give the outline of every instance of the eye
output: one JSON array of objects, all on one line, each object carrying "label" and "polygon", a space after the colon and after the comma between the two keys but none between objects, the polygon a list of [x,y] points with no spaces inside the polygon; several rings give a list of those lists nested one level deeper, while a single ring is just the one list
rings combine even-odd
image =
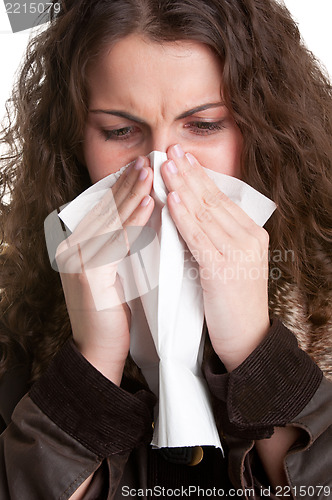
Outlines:
[{"label": "eye", "polygon": [[188,123],[183,127],[188,128],[198,135],[208,135],[221,130],[225,127],[222,120],[215,122],[197,121]]},{"label": "eye", "polygon": [[118,129],[110,130],[102,130],[102,135],[105,139],[105,141],[114,140],[116,141],[121,140],[127,140],[131,138],[133,134],[137,132],[137,127],[131,126],[126,126],[128,127],[123,127]]}]

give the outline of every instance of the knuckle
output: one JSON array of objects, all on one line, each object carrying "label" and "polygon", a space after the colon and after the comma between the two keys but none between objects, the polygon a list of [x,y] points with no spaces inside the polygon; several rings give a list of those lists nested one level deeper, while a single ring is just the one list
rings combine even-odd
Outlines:
[{"label": "knuckle", "polygon": [[124,189],[129,190],[132,188],[132,181],[130,177],[131,176],[126,176],[124,179],[122,186]]},{"label": "knuckle", "polygon": [[138,198],[138,193],[134,192],[136,191],[130,190],[129,194],[128,195],[128,200],[132,201],[136,201]]},{"label": "knuckle", "polygon": [[106,215],[109,209],[109,206],[107,205],[103,199],[101,201],[94,206],[91,210],[91,214],[96,217]]},{"label": "knuckle", "polygon": [[205,191],[202,198],[205,205],[211,208],[215,208],[219,207],[221,203],[225,203],[229,202],[229,198],[223,193],[219,190],[212,192],[208,190],[206,191]]},{"label": "knuckle", "polygon": [[198,245],[202,243],[204,243],[206,237],[205,236],[204,232],[199,230],[195,230],[192,235],[192,239],[193,243]]},{"label": "knuckle", "polygon": [[128,227],[135,226],[133,227],[140,226],[142,223],[142,218],[140,214],[135,214],[130,217],[130,219],[128,219],[124,225],[124,227],[130,226]]},{"label": "knuckle", "polygon": [[206,207],[202,206],[195,214],[195,217],[197,221],[205,223],[210,222],[212,219],[211,213],[209,211]]},{"label": "knuckle", "polygon": [[116,260],[122,257],[127,253],[128,249],[127,244],[126,235],[125,231],[122,229],[116,231],[112,234],[110,235],[108,243],[108,247],[112,249],[112,256],[113,260]]},{"label": "knuckle", "polygon": [[184,178],[185,178],[193,174],[193,172],[192,167],[187,167],[189,168],[184,168],[181,173]]},{"label": "knuckle", "polygon": [[110,229],[110,228],[114,228],[114,226],[119,224],[121,220],[119,212],[117,210],[113,210],[108,216],[107,220],[105,222],[105,228]]},{"label": "knuckle", "polygon": [[95,215],[96,216],[100,216],[108,214],[109,212],[113,210],[116,205],[113,192],[111,188],[91,210],[91,214]]}]

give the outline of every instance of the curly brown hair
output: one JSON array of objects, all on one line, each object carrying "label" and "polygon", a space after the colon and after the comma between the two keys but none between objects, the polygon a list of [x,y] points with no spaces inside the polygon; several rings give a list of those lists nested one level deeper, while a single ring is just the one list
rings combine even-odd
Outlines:
[{"label": "curly brown hair", "polygon": [[304,296],[306,313],[313,328],[326,325],[330,317],[332,214],[331,206],[332,112],[331,87],[327,76],[302,42],[297,26],[284,6],[271,0],[62,0],[60,13],[52,12],[49,25],[29,42],[24,63],[10,99],[7,103],[7,122],[3,127],[1,139],[8,149],[1,161],[1,212],[0,217],[1,251],[0,256],[1,322],[0,335],[1,349],[0,376],[14,363],[18,350],[32,362],[32,379],[36,379],[71,333],[69,320],[58,274],[50,266],[45,243],[43,223],[49,213],[72,199],[89,185],[90,181],[85,167],[79,159],[87,108],[86,72],[89,64],[108,45],[132,33],[140,33],[153,41],[193,40],[209,45],[223,62],[223,98],[241,130],[244,140],[242,159],[243,180],[276,202],[279,208],[265,227],[270,233],[270,251],[292,251],[293,259],[281,259],[278,263],[280,279],[270,279],[270,297],[274,299],[285,283],[294,283]]}]

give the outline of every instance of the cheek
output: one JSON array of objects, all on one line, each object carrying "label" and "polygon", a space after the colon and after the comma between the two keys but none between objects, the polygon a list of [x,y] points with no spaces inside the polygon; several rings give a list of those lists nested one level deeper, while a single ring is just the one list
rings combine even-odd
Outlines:
[{"label": "cheek", "polygon": [[225,133],[222,138],[212,142],[204,148],[197,148],[196,154],[192,148],[190,152],[196,157],[200,164],[209,169],[217,172],[241,179],[241,155],[243,140],[240,131],[236,130],[229,133]]},{"label": "cheek", "polygon": [[233,132],[224,150],[225,158],[225,167],[228,171],[223,172],[226,174],[241,179],[242,174],[241,173],[241,156],[243,145],[243,139],[241,134],[238,129]]}]

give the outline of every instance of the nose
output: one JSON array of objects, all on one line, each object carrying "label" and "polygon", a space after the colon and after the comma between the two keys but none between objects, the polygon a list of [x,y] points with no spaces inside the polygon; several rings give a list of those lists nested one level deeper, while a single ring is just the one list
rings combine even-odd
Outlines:
[{"label": "nose", "polygon": [[177,135],[171,131],[167,130],[155,130],[150,137],[146,142],[146,153],[144,154],[148,154],[152,151],[166,152],[169,146],[179,143],[179,137],[175,136]]}]

